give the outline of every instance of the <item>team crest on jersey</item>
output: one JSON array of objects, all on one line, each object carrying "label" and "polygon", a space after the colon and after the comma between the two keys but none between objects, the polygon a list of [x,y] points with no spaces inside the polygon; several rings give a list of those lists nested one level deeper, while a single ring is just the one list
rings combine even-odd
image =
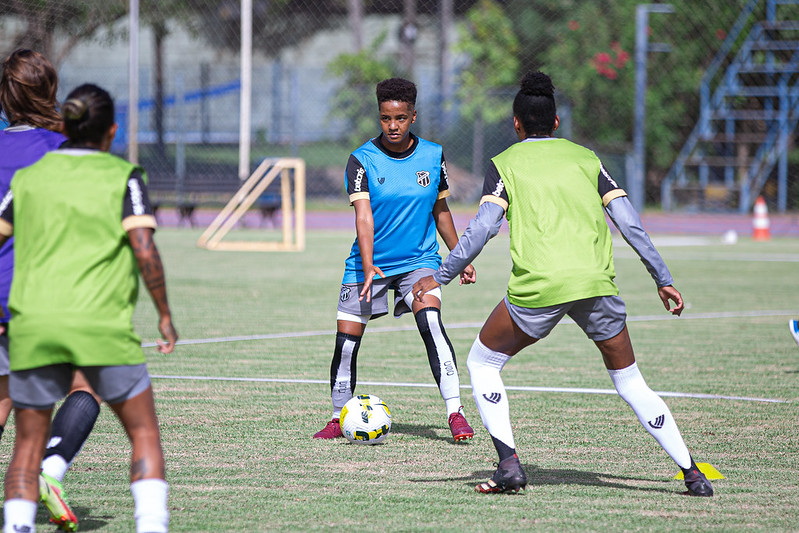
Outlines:
[{"label": "team crest on jersey", "polygon": [[428,171],[416,171],[417,179],[417,183],[423,187],[427,187],[430,183],[430,175]]},{"label": "team crest on jersey", "polygon": [[346,286],[342,286],[341,288],[340,297],[340,301],[343,302],[347,301],[350,297],[351,293],[351,287]]}]

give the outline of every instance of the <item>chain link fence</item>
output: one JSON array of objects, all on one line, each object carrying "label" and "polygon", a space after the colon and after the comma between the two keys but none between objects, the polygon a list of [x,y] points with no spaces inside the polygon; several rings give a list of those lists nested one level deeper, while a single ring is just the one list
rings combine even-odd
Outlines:
[{"label": "chain link fence", "polygon": [[[348,153],[379,131],[373,85],[384,77],[403,76],[414,80],[419,88],[417,134],[445,145],[455,201],[474,202],[479,196],[486,160],[514,142],[510,109],[520,76],[528,69],[547,71],[555,83],[562,126],[559,134],[594,149],[624,187],[630,178],[635,94],[635,0],[570,0],[253,0],[252,169],[265,157],[300,156],[308,163],[308,199],[323,202],[345,202],[343,179]],[[139,159],[154,183],[168,188],[180,176],[205,176],[205,182],[238,180],[241,14],[240,0],[140,0]],[[699,117],[699,80],[749,0],[698,0],[670,4],[672,13],[651,13],[646,31],[648,41],[659,45],[647,54],[645,203],[651,207],[660,203],[660,185]],[[0,0],[0,54],[23,45],[43,52],[56,64],[60,75],[60,99],[77,84],[91,81],[107,88],[118,100],[120,132],[126,132],[128,83],[128,0]],[[790,151],[788,209],[799,209],[799,154]],[[122,133],[113,148],[124,156],[128,138]]]}]

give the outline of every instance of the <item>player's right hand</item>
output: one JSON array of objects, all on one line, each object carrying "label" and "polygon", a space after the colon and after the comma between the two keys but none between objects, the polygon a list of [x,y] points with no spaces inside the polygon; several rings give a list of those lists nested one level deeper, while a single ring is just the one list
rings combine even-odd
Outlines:
[{"label": "player's right hand", "polygon": [[159,330],[163,338],[156,341],[159,353],[168,354],[172,352],[178,339],[178,335],[171,321],[171,316],[164,316],[159,321]]},{"label": "player's right hand", "polygon": [[371,287],[373,280],[376,275],[381,278],[385,279],[385,275],[379,267],[373,265],[369,268],[364,270],[365,277],[363,287],[359,295],[359,301],[363,301],[365,296],[367,302],[371,302]]}]

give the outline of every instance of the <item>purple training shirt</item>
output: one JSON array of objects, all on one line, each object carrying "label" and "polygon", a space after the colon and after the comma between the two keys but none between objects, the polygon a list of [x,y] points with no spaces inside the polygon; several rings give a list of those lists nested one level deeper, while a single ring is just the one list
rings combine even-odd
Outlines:
[{"label": "purple training shirt", "polygon": [[[66,139],[62,134],[43,129],[33,128],[26,126],[16,126],[0,131],[0,198],[5,195],[10,186],[13,175],[18,170],[36,162],[47,152],[58,148]],[[13,275],[13,238],[0,248],[0,302],[4,315],[0,323],[7,323],[10,317],[7,306],[10,288]]]}]

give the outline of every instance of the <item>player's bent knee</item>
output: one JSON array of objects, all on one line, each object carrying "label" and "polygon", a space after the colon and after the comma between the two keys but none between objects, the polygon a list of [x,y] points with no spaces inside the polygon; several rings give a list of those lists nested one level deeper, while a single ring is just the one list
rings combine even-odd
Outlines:
[{"label": "player's bent knee", "polygon": [[353,322],[361,324],[366,325],[372,315],[357,315],[344,312],[340,311],[337,311],[337,320],[342,321]]}]

